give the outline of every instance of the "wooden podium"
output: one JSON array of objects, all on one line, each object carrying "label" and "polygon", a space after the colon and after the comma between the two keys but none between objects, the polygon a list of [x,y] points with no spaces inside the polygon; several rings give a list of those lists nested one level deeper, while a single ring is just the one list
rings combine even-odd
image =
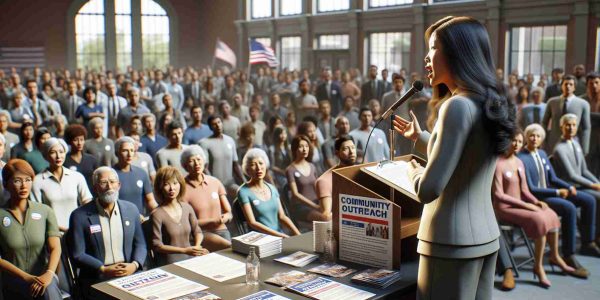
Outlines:
[{"label": "wooden podium", "polygon": [[[393,264],[393,269],[400,269],[401,260],[412,260],[418,258],[416,251],[417,242],[416,235],[419,227],[422,210],[422,205],[417,201],[416,196],[401,189],[395,189],[383,181],[361,170],[361,167],[377,165],[378,162],[363,164],[333,170],[332,183],[332,205],[333,219],[332,224],[333,232],[338,242],[340,241],[340,224],[339,215],[340,205],[340,194],[372,198],[394,202],[393,209],[393,218],[398,221],[392,232]],[[424,166],[426,163],[422,158],[412,155],[406,155],[404,156],[396,157],[394,161],[408,161],[414,159]]]}]

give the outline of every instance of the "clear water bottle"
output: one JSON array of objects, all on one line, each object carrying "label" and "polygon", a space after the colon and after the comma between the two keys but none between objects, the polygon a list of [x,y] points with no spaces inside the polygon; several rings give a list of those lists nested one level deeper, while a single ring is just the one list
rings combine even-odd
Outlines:
[{"label": "clear water bottle", "polygon": [[251,285],[257,285],[259,282],[259,277],[260,263],[259,258],[256,254],[255,251],[255,247],[251,247],[248,255],[246,261],[246,284]]},{"label": "clear water bottle", "polygon": [[323,261],[327,263],[334,263],[336,262],[337,252],[337,244],[334,236],[332,231],[330,229],[328,230],[327,231],[327,240],[325,241],[324,250]]}]

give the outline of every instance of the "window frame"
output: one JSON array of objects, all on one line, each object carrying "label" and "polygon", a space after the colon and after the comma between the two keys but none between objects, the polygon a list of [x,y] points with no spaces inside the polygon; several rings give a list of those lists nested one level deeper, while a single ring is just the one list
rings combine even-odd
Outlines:
[{"label": "window frame", "polygon": [[[374,64],[372,57],[372,53],[371,49],[373,44],[372,35],[377,34],[393,34],[397,33],[400,35],[399,39],[403,41],[404,35],[408,35],[408,39],[409,43],[406,50],[403,48],[401,52],[401,56],[398,70],[392,69],[391,64],[383,66],[377,65],[379,72],[384,69],[388,69],[389,73],[398,72],[403,68],[407,70],[407,73],[411,72],[410,67],[410,62],[413,33],[410,31],[373,31],[371,32],[365,32],[367,42],[365,44],[365,51],[366,55],[365,66],[365,71],[369,66]],[[403,57],[406,55],[408,61],[408,65],[403,65]],[[390,55],[390,53],[386,52],[385,55]],[[387,58],[384,60],[392,60]],[[380,76],[380,74],[377,75]]]},{"label": "window frame", "polygon": [[415,2],[415,0],[408,0],[412,2],[407,3],[393,4],[377,6],[372,6],[372,4],[371,4],[373,0],[366,0],[367,3],[366,4],[367,9],[371,10],[372,9],[382,9],[393,8],[409,6],[414,4]]},{"label": "window frame", "polygon": [[[567,55],[568,24],[562,23],[544,23],[542,24],[510,24],[508,31],[508,48],[506,60],[508,68],[507,73],[513,73],[513,52],[519,52],[514,50],[513,49],[513,30],[519,28],[525,28],[531,31],[535,28],[540,27],[542,28],[542,38],[544,27],[553,27],[553,46],[551,51],[543,50],[543,47],[535,51],[532,50],[532,44],[531,37],[527,42],[529,45],[529,50],[523,49],[523,53],[528,53],[528,59],[523,59],[530,64],[527,66],[528,71],[523,71],[524,74],[519,74],[519,76],[524,75],[528,73],[532,73],[536,79],[542,74],[543,58],[543,53],[548,52],[552,52],[552,67],[544,72],[548,75],[550,75],[552,69],[559,67],[565,69],[566,65]],[[564,50],[556,50],[556,34],[558,26],[564,26],[565,36],[564,34],[565,45]],[[534,52],[540,53],[540,73],[538,74],[531,72],[532,69],[532,61],[531,57]],[[562,62],[562,66],[556,66],[556,52],[562,52],[565,60]],[[518,65],[516,69],[518,70]]]},{"label": "window frame", "polygon": [[[278,39],[278,50],[276,54],[278,57],[280,64],[279,63],[281,71],[282,70],[287,68],[289,70],[301,70],[302,68],[302,36],[300,35],[286,35],[284,36],[280,36]],[[298,60],[298,64],[297,68],[293,69],[292,69],[284,64],[284,53],[285,53],[283,45],[283,40],[286,38],[297,38],[300,42],[297,54]]]},{"label": "window frame", "polygon": [[289,17],[301,15],[305,13],[304,10],[305,9],[304,2],[305,0],[299,0],[301,5],[300,8],[300,12],[291,14],[283,14],[282,10],[283,8],[283,2],[286,0],[275,0],[278,1],[278,16],[281,17]]},{"label": "window frame", "polygon": [[315,0],[314,5],[314,10],[316,14],[323,14],[332,13],[345,12],[350,10],[352,6],[352,0],[340,0],[343,1],[347,1],[348,5],[348,8],[335,9],[331,10],[320,10],[320,5],[319,5],[321,1],[333,1],[331,0]]}]

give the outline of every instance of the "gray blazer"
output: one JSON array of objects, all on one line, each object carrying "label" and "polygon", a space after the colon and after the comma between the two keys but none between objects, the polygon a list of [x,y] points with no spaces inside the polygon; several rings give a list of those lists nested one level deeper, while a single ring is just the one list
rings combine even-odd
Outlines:
[{"label": "gray blazer", "polygon": [[[551,98],[548,101],[542,121],[542,126],[547,132],[545,148],[547,153],[552,153],[556,144],[560,141],[561,137],[560,118],[565,114],[563,111],[564,98],[561,96]],[[585,156],[589,151],[589,147],[591,131],[590,107],[588,102],[578,97],[573,97],[567,107],[567,113],[575,114],[578,118],[578,137]]]},{"label": "gray blazer", "polygon": [[[419,254],[455,258],[470,258],[483,256],[497,251],[499,231],[492,204],[491,192],[497,157],[494,153],[491,138],[485,128],[482,107],[470,99],[462,96],[454,96],[446,101],[440,108],[438,119],[432,133],[423,132],[416,142],[415,147],[417,151],[426,155],[428,161],[423,173],[413,178],[419,201],[424,204],[418,236],[419,241]],[[463,252],[470,247],[473,251]]]},{"label": "gray blazer", "polygon": [[572,140],[576,151],[578,155],[574,155],[573,148],[569,142],[563,139],[554,147],[553,160],[557,175],[561,178],[578,187],[590,188],[591,184],[600,183],[600,181],[589,171],[584,157],[582,148],[576,140]]}]

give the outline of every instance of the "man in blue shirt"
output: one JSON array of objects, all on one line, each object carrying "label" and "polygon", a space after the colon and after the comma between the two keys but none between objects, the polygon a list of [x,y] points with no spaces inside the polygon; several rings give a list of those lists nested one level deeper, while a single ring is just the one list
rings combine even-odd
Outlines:
[{"label": "man in blue shirt", "polygon": [[154,115],[149,113],[142,116],[142,124],[144,127],[146,134],[141,137],[140,142],[141,144],[138,151],[147,153],[153,158],[155,166],[157,165],[155,155],[160,149],[165,147],[168,143],[167,139],[156,132],[156,119]]},{"label": "man in blue shirt", "polygon": [[186,129],[183,138],[183,144],[189,145],[192,144],[197,144],[202,139],[211,136],[213,133],[209,126],[205,124],[201,123],[202,119],[202,108],[199,106],[193,106],[191,110],[192,117],[193,121],[192,125]]}]

